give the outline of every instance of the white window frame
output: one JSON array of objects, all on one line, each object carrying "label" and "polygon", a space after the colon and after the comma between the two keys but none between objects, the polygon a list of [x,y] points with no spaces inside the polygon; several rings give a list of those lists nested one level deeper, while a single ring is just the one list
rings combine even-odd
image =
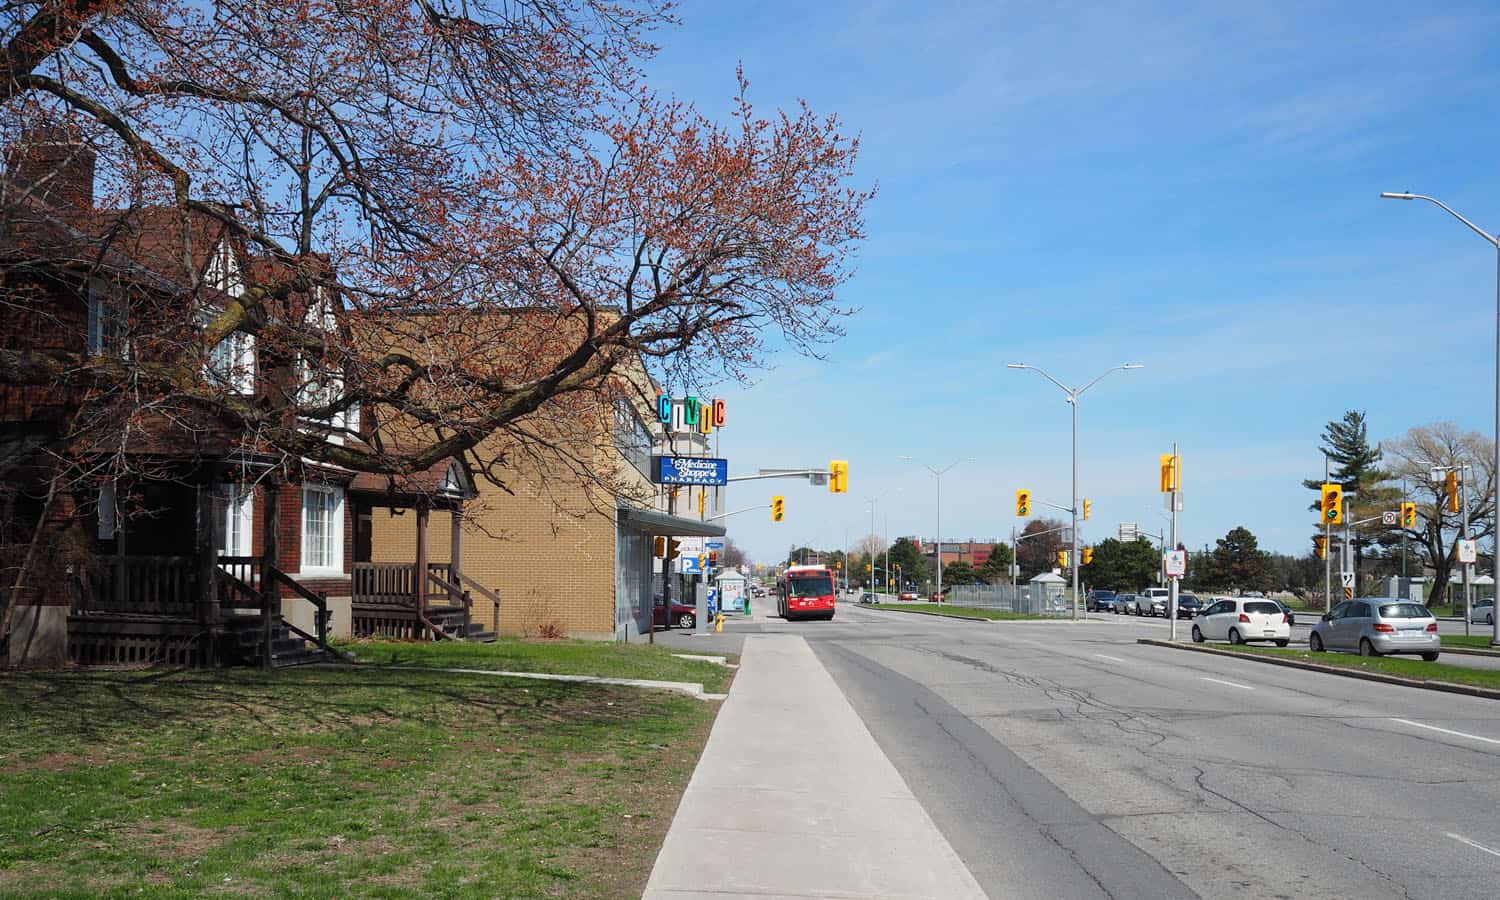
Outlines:
[{"label": "white window frame", "polygon": [[90,278],[87,283],[87,328],[86,343],[89,354],[96,356],[110,356],[123,359],[131,357],[130,343],[126,335],[125,323],[119,305],[119,298],[113,295],[107,284],[100,280]]},{"label": "white window frame", "polygon": [[[344,491],[341,486],[306,483],[302,488],[301,539],[300,575],[343,575],[344,514]],[[311,493],[331,498],[326,525],[325,546],[321,548],[314,547],[310,527],[308,498]],[[323,562],[317,564],[309,564],[314,549],[322,549]]]},{"label": "white window frame", "polygon": [[[205,373],[212,382],[241,394],[254,394],[256,373],[256,357],[254,336],[245,332],[236,331],[228,335],[211,350],[205,364]],[[241,272],[228,241],[221,241],[210,258],[205,274],[205,282],[228,296],[238,298],[244,294],[245,288]],[[211,309],[204,312],[202,325],[206,326],[216,312]]]},{"label": "white window frame", "polygon": [[218,486],[219,495],[223,505],[223,513],[218,524],[221,530],[216,543],[216,550],[221,556],[253,556],[254,508],[254,490],[252,485],[227,484]]}]

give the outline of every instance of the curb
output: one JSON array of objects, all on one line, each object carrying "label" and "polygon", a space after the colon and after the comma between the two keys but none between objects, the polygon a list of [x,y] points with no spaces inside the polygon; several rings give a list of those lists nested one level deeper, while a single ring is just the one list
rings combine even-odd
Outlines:
[{"label": "curb", "polygon": [[1500,657],[1500,651],[1479,649],[1475,648],[1460,648],[1443,646],[1441,652],[1444,653],[1488,657]]},{"label": "curb", "polygon": [[[724,700],[729,695],[707,692],[701,683],[680,682],[547,673],[535,673],[449,667],[434,667],[402,666],[355,663],[348,668],[377,669],[387,671],[406,671],[466,674],[533,680],[541,680],[654,689],[676,692],[701,700]],[[324,667],[344,667],[337,664],[313,664]]]},{"label": "curb", "polygon": [[[988,623],[992,624],[1026,622],[1061,621],[1072,621],[1069,619],[1058,617],[1040,617],[1032,619],[993,619],[982,617],[940,613],[923,610],[912,610],[882,609],[866,605],[858,607],[869,611],[886,612],[907,615],[919,615],[944,618],[963,621]],[[1089,621],[1085,619],[1079,621]]]},{"label": "curb", "polygon": [[1500,700],[1500,689],[1494,689],[1443,681],[1411,679],[1387,674],[1319,664],[1284,658],[1244,653],[1217,648],[1141,637],[1136,643],[1229,657],[1291,668],[1303,669],[1328,674],[1421,689],[1460,694],[1487,699]]}]

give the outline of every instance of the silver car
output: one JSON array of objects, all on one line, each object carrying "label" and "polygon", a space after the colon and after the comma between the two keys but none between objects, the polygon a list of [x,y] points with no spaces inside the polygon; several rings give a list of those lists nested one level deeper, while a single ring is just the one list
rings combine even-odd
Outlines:
[{"label": "silver car", "polygon": [[1494,600],[1485,600],[1476,600],[1470,611],[1470,622],[1494,625]]},{"label": "silver car", "polygon": [[1356,598],[1341,602],[1315,625],[1309,638],[1311,651],[1338,650],[1355,651],[1365,656],[1376,656],[1388,654],[1420,654],[1425,661],[1438,660],[1441,644],[1436,617],[1422,604],[1396,598]]}]

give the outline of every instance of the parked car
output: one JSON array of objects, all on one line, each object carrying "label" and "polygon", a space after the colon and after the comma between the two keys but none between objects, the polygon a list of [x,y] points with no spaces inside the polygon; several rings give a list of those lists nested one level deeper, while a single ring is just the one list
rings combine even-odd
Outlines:
[{"label": "parked car", "polygon": [[1277,603],[1268,599],[1243,598],[1217,598],[1194,619],[1191,634],[1193,642],[1201,643],[1206,640],[1227,640],[1232,644],[1260,641],[1274,642],[1279,647],[1287,646],[1290,639],[1290,625],[1285,614]]},{"label": "parked car", "polygon": [[1129,614],[1133,612],[1137,595],[1130,593],[1116,595],[1116,602],[1113,611],[1117,614]]},{"label": "parked car", "polygon": [[1354,598],[1340,603],[1315,624],[1308,640],[1311,651],[1338,650],[1354,651],[1364,656],[1376,656],[1389,654],[1419,654],[1426,661],[1438,660],[1441,642],[1436,619],[1424,605],[1399,598]]},{"label": "parked car", "polygon": [[1136,596],[1133,612],[1137,615],[1166,616],[1169,596],[1169,591],[1165,588],[1149,588]]},{"label": "parked car", "polygon": [[1481,623],[1492,626],[1494,622],[1494,600],[1476,600],[1470,611],[1469,617],[1470,623]]},{"label": "parked car", "polygon": [[1086,594],[1085,604],[1087,611],[1112,611],[1116,602],[1116,595],[1114,591],[1097,589]]},{"label": "parked car", "polygon": [[1203,603],[1192,593],[1179,593],[1177,607],[1177,618],[1182,619],[1192,619],[1203,609]]},{"label": "parked car", "polygon": [[696,606],[682,603],[674,599],[671,603],[670,613],[661,595],[654,596],[653,615],[656,627],[666,629],[674,625],[686,629],[695,628],[697,623],[697,613]]}]

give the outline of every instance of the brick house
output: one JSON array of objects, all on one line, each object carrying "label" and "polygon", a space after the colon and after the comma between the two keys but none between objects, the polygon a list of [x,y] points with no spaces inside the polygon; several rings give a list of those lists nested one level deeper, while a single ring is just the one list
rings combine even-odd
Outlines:
[{"label": "brick house", "polygon": [[[94,152],[68,132],[31,132],[7,151],[0,196],[0,348],[87,369],[97,377],[87,382],[0,376],[0,568],[15,600],[4,651],[10,663],[131,662],[280,664],[315,659],[330,635],[358,629],[356,586],[379,592],[375,608],[402,607],[380,621],[415,623],[435,634],[470,624],[444,572],[432,572],[444,610],[427,610],[431,582],[413,577],[427,566],[407,562],[407,580],[379,580],[359,572],[360,523],[377,507],[460,508],[472,495],[472,481],[457,459],[404,478],[375,478],[276,451],[250,435],[235,433],[187,395],[130,396],[130,371],[143,366],[198,365],[202,390],[297,414],[286,398],[339,379],[302,360],[259,350],[251,333],[236,332],[195,363],[204,321],[278,264],[254,254],[216,217],[164,208],[96,209]],[[330,441],[359,440],[361,416],[353,410],[331,420],[296,423]],[[308,321],[339,328],[337,298],[318,294],[293,298]]]}]

